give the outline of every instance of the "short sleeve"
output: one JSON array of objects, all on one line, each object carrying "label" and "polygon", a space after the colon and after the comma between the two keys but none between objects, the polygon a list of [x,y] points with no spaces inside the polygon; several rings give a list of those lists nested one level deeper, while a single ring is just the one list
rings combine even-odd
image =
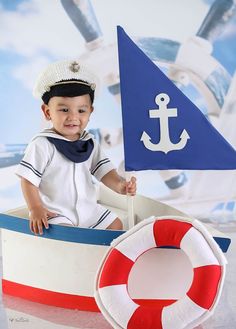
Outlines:
[{"label": "short sleeve", "polygon": [[16,173],[19,177],[22,177],[29,181],[34,185],[38,187],[41,181],[42,176],[48,163],[50,159],[49,150],[49,144],[46,138],[40,137],[32,141],[27,147],[23,158],[17,168]]},{"label": "short sleeve", "polygon": [[98,141],[94,141],[94,150],[92,154],[93,158],[92,159],[91,169],[91,174],[94,175],[97,180],[100,181],[103,177],[104,176],[113,169],[115,169],[115,167],[110,160],[105,154],[102,150],[100,146],[97,142]]}]

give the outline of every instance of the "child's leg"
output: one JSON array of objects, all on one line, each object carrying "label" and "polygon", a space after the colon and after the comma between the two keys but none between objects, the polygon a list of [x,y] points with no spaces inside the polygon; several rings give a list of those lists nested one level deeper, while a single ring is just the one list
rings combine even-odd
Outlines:
[{"label": "child's leg", "polygon": [[64,216],[58,215],[54,217],[51,217],[48,221],[49,224],[55,224],[69,226],[74,226],[73,222],[66,217]]},{"label": "child's leg", "polygon": [[113,230],[123,230],[123,224],[121,220],[117,217],[106,229]]}]

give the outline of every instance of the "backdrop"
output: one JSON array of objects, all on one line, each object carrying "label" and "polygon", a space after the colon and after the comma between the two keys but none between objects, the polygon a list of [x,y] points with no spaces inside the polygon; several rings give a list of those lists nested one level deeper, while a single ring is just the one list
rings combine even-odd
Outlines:
[{"label": "backdrop", "polygon": [[[146,0],[109,0],[49,0],[0,0],[0,83],[1,109],[0,132],[0,212],[17,207],[24,202],[21,193],[18,179],[14,173],[29,140],[46,125],[40,111],[40,102],[34,99],[31,92],[36,78],[41,70],[48,64],[54,61],[67,58],[76,58],[90,67],[100,77],[100,91],[95,102],[95,110],[90,121],[89,128],[98,139],[107,154],[117,166],[123,175],[123,146],[116,31],[116,26],[121,25],[135,42],[198,107],[230,143],[236,148],[236,79],[234,75],[236,64],[236,8],[233,0]],[[236,189],[236,177],[234,171],[178,171],[149,171],[137,173],[139,193],[170,204],[200,219],[232,224],[234,220]]]}]

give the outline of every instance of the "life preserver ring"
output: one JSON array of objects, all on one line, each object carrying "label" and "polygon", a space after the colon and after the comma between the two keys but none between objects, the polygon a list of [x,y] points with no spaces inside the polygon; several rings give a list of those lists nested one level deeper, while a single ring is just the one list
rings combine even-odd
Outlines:
[{"label": "life preserver ring", "polygon": [[[105,317],[111,324],[113,328],[132,329],[174,329],[193,328],[203,322],[213,311],[219,299],[224,281],[226,260],[222,252],[208,231],[198,220],[188,219],[180,217],[171,218],[167,217],[154,218],[152,217],[140,223],[113,241],[112,245],[101,264],[97,275],[95,291],[95,298],[98,306]],[[189,259],[193,268],[193,279],[190,288],[183,297],[179,299],[171,305],[155,308],[138,304],[133,301],[129,295],[127,287],[128,279],[131,269],[139,256],[150,249],[165,246],[169,246],[182,249]]]}]

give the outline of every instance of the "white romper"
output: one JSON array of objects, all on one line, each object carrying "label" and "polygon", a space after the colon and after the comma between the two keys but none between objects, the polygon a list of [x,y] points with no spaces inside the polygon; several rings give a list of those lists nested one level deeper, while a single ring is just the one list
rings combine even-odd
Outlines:
[{"label": "white romper", "polygon": [[16,171],[17,175],[26,179],[39,188],[40,196],[44,206],[48,210],[57,213],[58,217],[49,220],[49,223],[68,224],[81,227],[105,229],[114,221],[117,215],[97,203],[96,192],[96,187],[92,175],[99,181],[106,174],[114,168],[113,164],[103,153],[98,142],[94,139],[92,135],[84,131],[80,139],[84,141],[92,138],[94,145],[92,152],[88,159],[84,162],[76,163],[70,160],[57,150],[57,148],[46,137],[51,137],[68,141],[66,138],[55,133],[53,130],[47,129],[34,137],[27,147],[23,158]]}]

